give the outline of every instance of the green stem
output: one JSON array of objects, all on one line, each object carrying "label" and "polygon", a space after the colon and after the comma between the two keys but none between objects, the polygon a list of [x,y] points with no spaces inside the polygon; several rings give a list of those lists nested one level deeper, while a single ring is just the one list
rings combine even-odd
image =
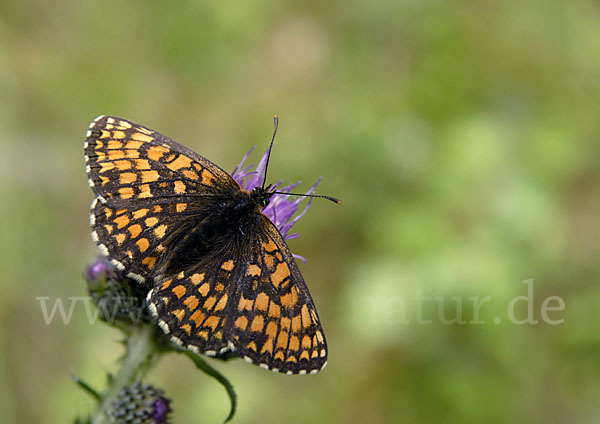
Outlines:
[{"label": "green stem", "polygon": [[92,424],[109,424],[110,420],[106,414],[107,409],[117,397],[119,393],[123,388],[140,380],[148,371],[160,355],[158,347],[153,340],[155,329],[153,325],[130,326],[126,339],[127,347],[126,353],[122,361],[122,365],[119,371],[110,381],[110,385],[107,390],[103,395],[103,399],[99,409],[91,420]]}]

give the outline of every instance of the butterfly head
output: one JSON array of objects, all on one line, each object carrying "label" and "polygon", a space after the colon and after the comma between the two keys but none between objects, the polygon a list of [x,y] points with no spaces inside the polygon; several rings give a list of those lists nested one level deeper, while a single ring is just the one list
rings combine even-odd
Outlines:
[{"label": "butterfly head", "polygon": [[264,208],[268,205],[271,198],[275,193],[270,191],[272,186],[270,183],[267,187],[256,187],[251,190],[250,195],[253,200],[260,208]]}]

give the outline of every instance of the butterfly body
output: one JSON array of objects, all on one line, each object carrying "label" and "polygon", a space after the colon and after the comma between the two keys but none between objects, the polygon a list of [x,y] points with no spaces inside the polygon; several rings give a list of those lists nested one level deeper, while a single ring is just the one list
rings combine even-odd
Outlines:
[{"label": "butterfly body", "polygon": [[167,137],[147,128],[121,118],[101,116],[90,125],[85,145],[87,168],[90,184],[96,195],[91,212],[92,237],[117,268],[148,288],[148,308],[166,334],[179,346],[205,355],[234,354],[262,367],[289,374],[316,373],[326,365],[327,347],[315,306],[301,274],[285,241],[273,223],[261,212],[274,194],[261,186],[247,192],[229,175],[215,164]]}]

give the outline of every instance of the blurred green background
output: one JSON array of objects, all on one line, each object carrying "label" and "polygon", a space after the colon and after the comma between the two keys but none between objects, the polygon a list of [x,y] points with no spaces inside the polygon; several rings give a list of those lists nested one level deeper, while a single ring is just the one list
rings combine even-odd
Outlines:
[{"label": "blurred green background", "polygon": [[[270,373],[241,361],[213,364],[233,381],[240,399],[236,422],[431,423],[529,422],[590,423],[600,422],[600,286],[600,186],[600,4],[596,1],[525,0],[521,2],[463,1],[202,2],[5,0],[0,5],[0,281],[0,407],[3,423],[64,423],[93,409],[92,400],[71,382],[70,369],[100,389],[122,352],[119,332],[99,322],[90,326],[79,303],[68,326],[57,319],[46,326],[37,297],[64,298],[87,295],[81,273],[98,252],[89,236],[88,207],[92,197],[84,170],[82,144],[88,124],[99,114],[120,115],[168,135],[231,171],[253,144],[262,155],[271,135],[273,113],[280,115],[280,126],[269,172],[272,180],[303,181],[303,190],[323,175],[319,191],[342,199],[341,207],[317,200],[296,228],[303,236],[289,243],[293,251],[309,259],[300,266],[318,306],[330,347],[329,366],[317,376],[291,377]],[[175,423],[221,422],[230,408],[224,390],[184,357],[165,356],[147,380],[165,389],[173,401]],[[565,307],[546,314],[559,325],[545,322],[540,311],[549,296],[559,296]],[[530,306],[537,324],[518,324],[507,315],[512,300],[516,319],[525,319]],[[534,292],[530,304],[516,296],[528,296],[527,279]],[[483,302],[477,321],[471,297]],[[561,306],[555,297],[547,306]],[[466,322],[447,323],[458,316]]]}]

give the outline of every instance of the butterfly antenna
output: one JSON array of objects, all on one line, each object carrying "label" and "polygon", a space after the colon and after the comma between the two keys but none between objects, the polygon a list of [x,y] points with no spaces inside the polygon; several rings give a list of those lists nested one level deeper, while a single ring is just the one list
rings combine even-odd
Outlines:
[{"label": "butterfly antenna", "polygon": [[[265,187],[267,172],[267,170],[274,141],[277,132],[278,126],[278,116],[274,114],[274,130],[271,142],[268,151],[267,156],[267,160],[265,166],[264,179],[263,177],[262,189],[266,188]],[[270,194],[283,194],[287,195],[304,197],[317,198],[322,198],[327,199],[337,204],[341,203],[338,199],[330,196],[310,194],[292,193],[275,191],[271,191]]]},{"label": "butterfly antenna", "polygon": [[323,195],[310,194],[294,193],[274,191],[273,191],[270,193],[276,194],[280,194],[287,195],[304,197],[317,198],[323,198],[331,201],[337,204],[341,204],[340,200],[331,196]]},{"label": "butterfly antenna", "polygon": [[278,127],[278,116],[274,114],[274,131],[270,145],[268,150],[267,159],[265,166],[264,179],[263,177],[262,189],[266,188],[265,187],[267,172],[271,152]]}]

